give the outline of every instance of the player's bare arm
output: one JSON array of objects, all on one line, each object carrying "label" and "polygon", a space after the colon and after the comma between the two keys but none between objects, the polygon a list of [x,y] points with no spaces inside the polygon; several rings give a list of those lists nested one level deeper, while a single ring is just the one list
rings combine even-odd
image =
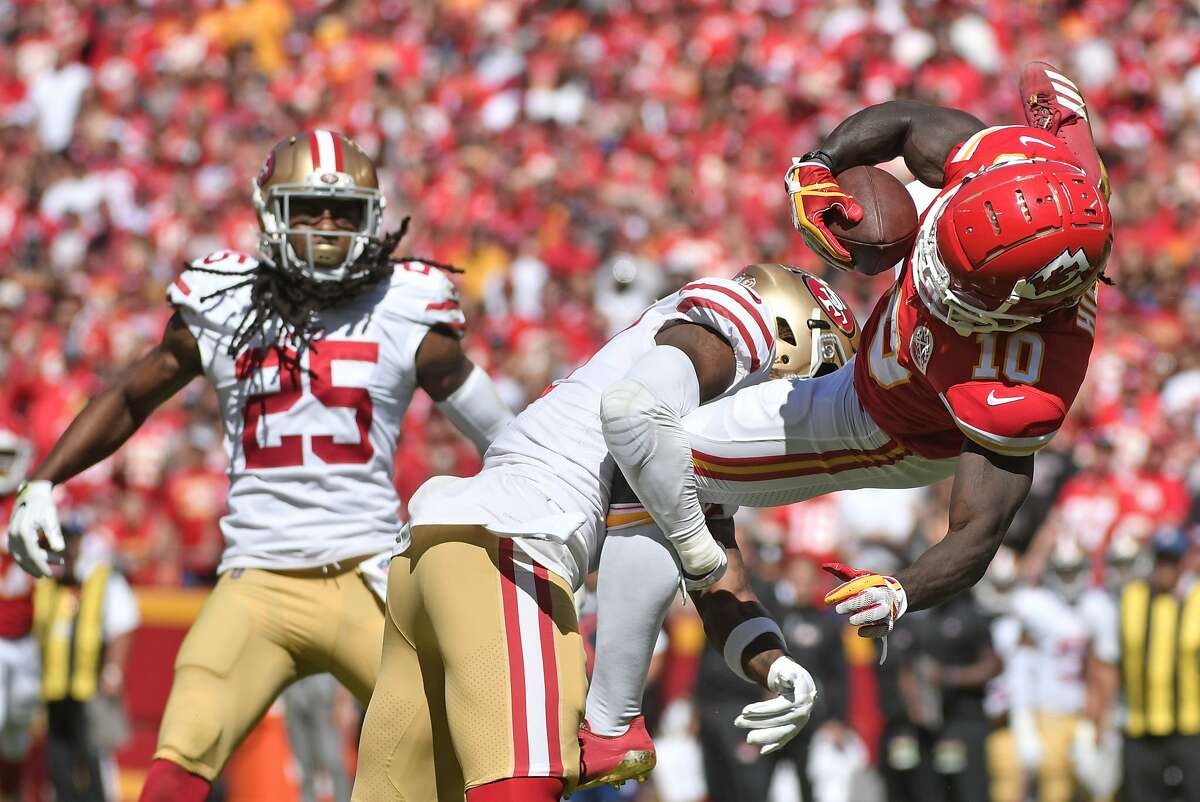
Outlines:
[{"label": "player's bare arm", "polygon": [[1003,456],[967,440],[957,461],[949,509],[949,528],[945,537],[919,557],[912,565],[893,576],[886,576],[836,563],[826,564],[825,569],[843,582],[826,595],[825,603],[844,615],[863,637],[886,637],[899,617],[908,611],[932,607],[971,587],[981,579],[1000,544],[1017,510],[1027,495],[1032,480],[1033,456]]},{"label": "player's bare arm", "polygon": [[33,473],[32,478],[57,484],[65,481],[109,456],[131,437],[152,412],[202,372],[201,359],[196,341],[177,310],[168,321],[161,341],[143,356],[126,369],[103,391],[89,402],[59,439],[42,465]]},{"label": "player's bare arm", "polygon": [[910,100],[895,100],[867,107],[847,118],[826,137],[817,152],[828,156],[830,169],[834,175],[853,166],[880,164],[902,155],[906,165],[916,178],[931,187],[942,187],[944,180],[944,165],[952,150],[970,136],[985,128],[985,124],[967,112]]},{"label": "player's bare arm", "polygon": [[601,422],[606,445],[627,481],[678,552],[686,581],[690,588],[702,587],[719,578],[725,566],[725,552],[709,533],[696,491],[690,444],[682,427],[682,417],[727,390],[735,378],[736,364],[733,348],[721,335],[702,325],[682,322],[665,327],[656,336],[656,346],[640,358],[620,381],[613,384],[601,397]]},{"label": "player's bare arm", "polygon": [[23,485],[16,499],[8,530],[9,549],[23,569],[35,576],[49,575],[49,562],[64,549],[52,492],[54,485],[65,481],[109,456],[127,440],[154,410],[202,372],[200,354],[194,338],[177,311],[169,320],[161,342],[120,374],[112,384],[88,403],[57,442],[44,462]]},{"label": "player's bare arm", "polygon": [[695,370],[700,393],[700,403],[707,403],[726,391],[734,380],[735,365],[733,351],[728,342],[719,334],[698,324],[680,323],[666,326],[656,337],[656,343],[661,346],[669,346],[679,349],[687,356]]},{"label": "player's bare arm", "polygon": [[466,354],[458,337],[444,327],[432,327],[424,337],[415,355],[417,384],[435,401],[439,408],[455,425],[483,453],[494,438],[512,418],[512,413],[504,404],[487,374],[473,363]]},{"label": "player's bare arm", "polygon": [[1001,542],[1017,510],[1026,497],[1031,483],[1034,459],[1033,455],[1013,457],[1004,456],[967,441],[959,458],[951,493],[948,534],[896,577],[906,591],[910,610],[919,610],[934,606],[971,587],[980,580]]},{"label": "player's bare arm", "polygon": [[852,167],[878,164],[902,155],[911,172],[924,183],[933,187],[944,186],[944,164],[955,146],[985,127],[983,123],[966,112],[907,100],[896,100],[868,107],[844,120],[824,141],[819,148],[793,160],[785,176],[785,183],[791,204],[793,224],[814,251],[833,267],[840,269],[853,268],[850,252],[827,227],[829,212],[836,212],[851,223],[860,221],[866,212],[839,184],[836,175]]}]

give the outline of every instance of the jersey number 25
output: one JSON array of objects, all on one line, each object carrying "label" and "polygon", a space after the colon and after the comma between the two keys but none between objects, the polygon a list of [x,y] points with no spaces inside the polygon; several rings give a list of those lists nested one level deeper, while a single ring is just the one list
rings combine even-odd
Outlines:
[{"label": "jersey number 25", "polygon": [[[311,435],[311,452],[325,464],[362,464],[368,462],[374,454],[369,438],[373,415],[372,403],[368,388],[335,386],[332,379],[332,364],[335,359],[374,363],[378,361],[378,342],[324,340],[317,349],[309,350],[308,391],[327,408],[353,408],[360,439],[355,443],[337,443],[331,435]],[[303,434],[283,435],[278,446],[260,445],[257,426],[262,415],[283,413],[291,409],[305,393],[303,371],[279,369],[279,389],[250,395],[245,401],[242,440],[246,469],[292,467],[304,464]],[[276,349],[252,349],[238,357],[236,370],[239,381],[249,379],[256,363],[262,368],[280,367]],[[295,351],[284,349],[289,359],[295,359]]]}]

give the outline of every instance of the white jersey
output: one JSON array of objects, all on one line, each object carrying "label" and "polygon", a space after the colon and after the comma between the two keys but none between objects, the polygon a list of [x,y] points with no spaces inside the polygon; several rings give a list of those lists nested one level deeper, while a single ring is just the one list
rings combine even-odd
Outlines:
[{"label": "white jersey", "polygon": [[1115,663],[1119,652],[1116,621],[1117,613],[1112,599],[1100,589],[1088,589],[1075,604],[1046,588],[1021,588],[1014,594],[1012,615],[1020,624],[1023,638],[1029,641],[1037,654],[1031,701],[1035,710],[1063,713],[1078,713],[1083,710],[1086,696],[1084,675],[1085,661],[1089,652],[1104,662]]},{"label": "white jersey", "polygon": [[765,379],[774,359],[774,324],[768,308],[756,292],[728,279],[701,279],[650,306],[634,324],[614,337],[584,365],[552,386],[512,422],[488,449],[482,473],[468,479],[439,477],[422,486],[409,505],[412,524],[480,524],[503,536],[517,536],[523,549],[577,588],[597,562],[616,467],[605,444],[599,415],[602,393],[623,377],[637,360],[655,347],[655,335],[670,321],[692,322],[719,332],[732,346],[736,362],[735,378],[726,395]]},{"label": "white jersey", "polygon": [[317,316],[324,333],[302,354],[300,370],[281,370],[278,351],[263,344],[275,341],[275,323],[268,324],[267,333],[236,354],[228,353],[236,331],[250,309],[250,289],[243,284],[258,261],[245,253],[221,251],[193,263],[168,290],[168,299],[179,311],[198,344],[205,373],[217,391],[222,416],[230,486],[227,513],[220,522],[226,543],[220,570],[245,567],[288,569],[313,567],[389,549],[399,530],[399,500],[392,483],[394,454],[403,416],[416,387],[415,354],[430,327],[438,324],[460,332],[465,322],[452,284],[440,271],[420,264],[398,265],[391,279],[365,289],[352,300]]}]

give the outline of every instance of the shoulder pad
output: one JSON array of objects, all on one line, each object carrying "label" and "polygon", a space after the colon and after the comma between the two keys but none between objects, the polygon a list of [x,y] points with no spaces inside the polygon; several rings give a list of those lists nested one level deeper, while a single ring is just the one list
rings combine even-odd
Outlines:
[{"label": "shoulder pad", "polygon": [[167,300],[174,306],[192,311],[202,319],[217,323],[216,317],[223,320],[231,315],[234,307],[242,310],[249,301],[249,287],[236,287],[247,280],[258,266],[258,259],[248,254],[236,251],[222,250],[194,260],[174,281],[167,289]]},{"label": "shoulder pad", "polygon": [[465,330],[465,318],[461,308],[456,287],[443,270],[418,262],[397,263],[381,308],[386,312],[425,326],[444,326],[460,337]]}]

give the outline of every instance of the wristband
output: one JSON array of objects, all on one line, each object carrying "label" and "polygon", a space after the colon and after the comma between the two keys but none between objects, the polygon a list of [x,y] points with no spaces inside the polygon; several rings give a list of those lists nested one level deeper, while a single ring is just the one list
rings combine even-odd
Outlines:
[{"label": "wristband", "polygon": [[834,171],[834,163],[832,157],[822,150],[818,149],[807,153],[800,157],[800,162],[817,162],[824,165],[832,174]]},{"label": "wristband", "polygon": [[728,634],[722,652],[726,664],[735,675],[749,682],[754,682],[746,673],[742,665],[744,652],[756,639],[765,634],[772,634],[778,637],[781,650],[786,645],[782,631],[773,619],[763,616],[759,616],[740,623]]}]

